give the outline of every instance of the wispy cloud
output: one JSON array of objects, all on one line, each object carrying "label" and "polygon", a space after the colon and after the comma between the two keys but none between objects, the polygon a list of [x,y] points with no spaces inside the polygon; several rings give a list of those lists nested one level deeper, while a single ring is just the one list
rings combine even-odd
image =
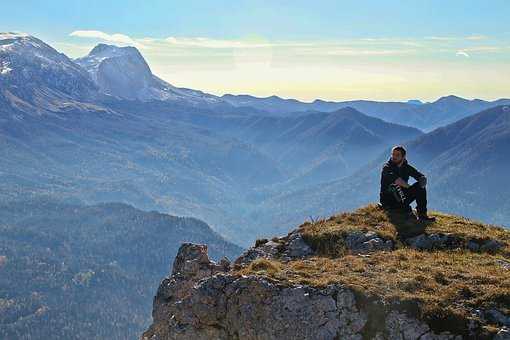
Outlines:
[{"label": "wispy cloud", "polygon": [[488,37],[484,35],[472,35],[465,38],[468,40],[483,40],[488,39]]},{"label": "wispy cloud", "polygon": [[467,52],[463,50],[460,50],[456,52],[456,55],[459,56],[469,58],[470,56]]},{"label": "wispy cloud", "polygon": [[186,47],[218,48],[261,48],[270,47],[275,46],[271,43],[259,42],[254,42],[238,40],[233,40],[213,39],[202,37],[169,37],[164,40],[168,43],[175,46]]},{"label": "wispy cloud", "polygon": [[85,38],[93,38],[109,42],[121,44],[125,44],[134,46],[138,48],[144,48],[145,46],[127,35],[119,33],[109,34],[101,31],[93,30],[78,30],[68,34],[71,36]]},{"label": "wispy cloud", "polygon": [[[326,57],[336,56],[343,57],[374,57],[416,55],[429,55],[443,53],[465,57],[469,57],[474,53],[487,53],[500,52],[509,48],[501,47],[501,43],[484,35],[476,34],[461,36],[432,36],[417,38],[387,37],[371,37],[344,39],[339,39],[331,41],[320,40],[292,41],[275,41],[262,38],[234,39],[221,39],[206,37],[184,37],[170,36],[165,38],[149,37],[134,38],[122,33],[110,33],[94,30],[78,30],[69,34],[73,37],[94,39],[124,45],[130,45],[142,49],[146,49],[151,55],[161,57],[182,57],[188,55],[193,56],[206,54],[218,57],[258,57],[262,54],[266,59],[268,54],[276,55]],[[473,45],[484,40],[484,46]]]},{"label": "wispy cloud", "polygon": [[465,36],[428,36],[424,37],[425,40],[446,41],[453,41],[472,40],[483,40],[488,39],[488,37],[484,35],[474,34],[473,35]]}]

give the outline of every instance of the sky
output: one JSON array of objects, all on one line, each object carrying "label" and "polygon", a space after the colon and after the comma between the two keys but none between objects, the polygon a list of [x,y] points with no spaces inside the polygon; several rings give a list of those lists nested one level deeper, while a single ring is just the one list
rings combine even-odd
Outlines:
[{"label": "sky", "polygon": [[510,96],[510,0],[476,1],[472,0],[332,1],[275,0],[271,1],[223,1],[104,0],[72,1],[57,0],[35,1],[20,0],[14,1],[0,0],[0,31],[18,31],[32,34],[73,58],[85,55],[98,43],[136,46],[148,62],[154,74],[176,86],[192,88],[220,95],[227,93],[266,96],[275,95],[309,101],[316,99],[333,100],[367,99],[387,101],[417,99],[428,101],[452,94],[468,98],[495,99]]}]

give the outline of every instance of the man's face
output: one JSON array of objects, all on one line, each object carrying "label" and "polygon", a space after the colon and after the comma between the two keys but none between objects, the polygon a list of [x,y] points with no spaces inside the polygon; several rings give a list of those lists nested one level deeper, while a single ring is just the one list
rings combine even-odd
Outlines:
[{"label": "man's face", "polygon": [[400,165],[402,162],[404,158],[399,150],[393,150],[391,156],[391,158],[392,162],[398,165]]}]

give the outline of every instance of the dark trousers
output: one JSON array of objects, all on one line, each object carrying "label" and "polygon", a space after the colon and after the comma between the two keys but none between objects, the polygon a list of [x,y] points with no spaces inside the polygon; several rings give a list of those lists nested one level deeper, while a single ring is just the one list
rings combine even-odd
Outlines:
[{"label": "dark trousers", "polygon": [[427,196],[426,189],[421,187],[418,182],[416,182],[408,188],[403,188],[404,193],[406,198],[403,204],[407,207],[414,201],[416,200],[417,207],[416,208],[418,215],[427,215]]}]

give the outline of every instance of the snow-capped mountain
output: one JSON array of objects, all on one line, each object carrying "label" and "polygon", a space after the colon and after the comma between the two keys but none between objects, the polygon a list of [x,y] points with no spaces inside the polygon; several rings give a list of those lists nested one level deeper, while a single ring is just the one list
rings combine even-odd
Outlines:
[{"label": "snow-capped mountain", "polygon": [[133,47],[120,47],[103,44],[96,45],[87,56],[73,60],[42,41],[28,34],[13,32],[0,33],[0,103],[6,103],[1,110],[10,112],[7,107],[26,114],[39,114],[56,112],[83,111],[113,111],[108,105],[119,100],[160,101],[195,107],[218,108],[232,108],[232,106],[216,96],[195,90],[175,87],[159,78],[152,73],[149,66],[139,51]]},{"label": "snow-capped mountain", "polygon": [[0,33],[0,96],[18,110],[28,112],[60,111],[68,109],[79,102],[91,102],[97,95],[97,88],[85,70],[75,63],[65,55],[57,51],[42,41],[32,36],[22,33],[6,32],[8,33]]},{"label": "snow-capped mountain", "polygon": [[87,56],[75,59],[75,62],[87,70],[93,80],[97,85],[101,92],[125,99],[147,101],[155,100],[172,101],[184,101],[188,104],[194,105],[223,103],[223,100],[216,96],[204,93],[200,91],[176,87],[164,81],[153,74],[149,66],[139,51],[134,47],[118,47],[113,45],[99,44],[93,48]]}]

